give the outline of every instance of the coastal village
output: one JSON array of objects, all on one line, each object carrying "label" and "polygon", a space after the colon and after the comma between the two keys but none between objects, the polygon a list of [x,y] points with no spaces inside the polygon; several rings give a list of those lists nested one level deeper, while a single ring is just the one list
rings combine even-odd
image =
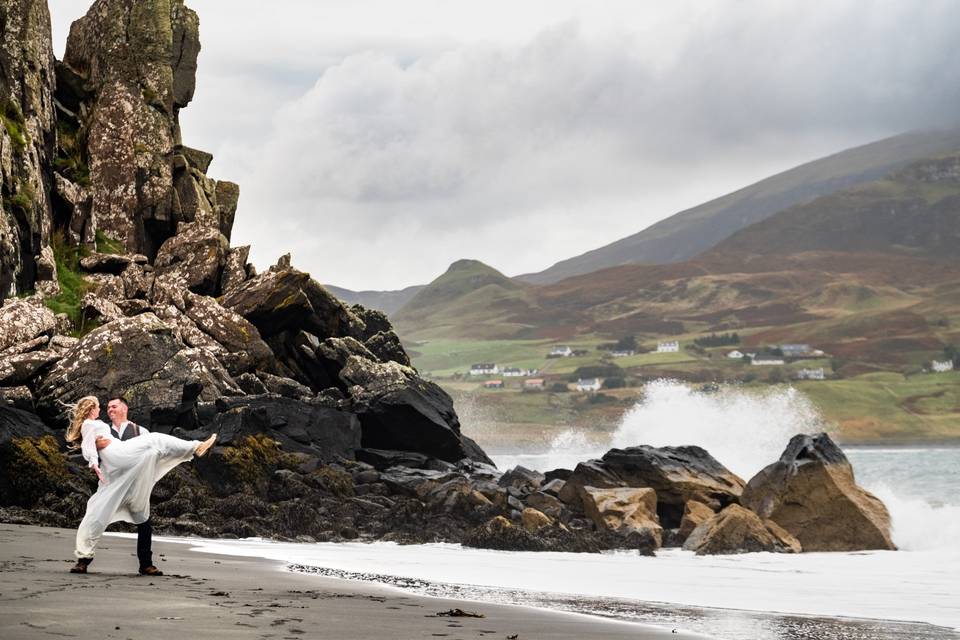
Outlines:
[{"label": "coastal village", "polygon": [[[524,367],[494,362],[473,362],[466,372],[454,371],[449,379],[475,381],[482,390],[512,390],[526,392],[552,391],[557,392],[597,393],[605,389],[620,389],[642,383],[649,378],[643,375],[643,363],[637,361],[637,355],[657,365],[656,354],[675,354],[688,357],[687,362],[701,361],[721,366],[726,380],[749,382],[760,379],[775,383],[796,380],[825,380],[835,375],[831,367],[829,354],[809,344],[795,343],[764,346],[760,348],[725,348],[740,341],[734,333],[726,336],[713,335],[685,344],[678,340],[659,341],[650,345],[640,345],[633,336],[624,337],[615,344],[600,344],[590,348],[561,344],[550,346],[543,356],[544,362],[541,367]],[[930,371],[945,372],[953,369],[953,361],[932,361]],[[755,367],[770,369],[764,378],[756,373]],[[583,361],[570,372],[569,366],[558,366],[558,362],[565,364]],[[664,362],[677,362],[676,357],[668,357]]]}]

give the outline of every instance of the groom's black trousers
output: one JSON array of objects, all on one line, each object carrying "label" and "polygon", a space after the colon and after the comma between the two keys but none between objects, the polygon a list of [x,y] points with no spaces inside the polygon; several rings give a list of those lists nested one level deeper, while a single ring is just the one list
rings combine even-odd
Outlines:
[{"label": "groom's black trousers", "polygon": [[152,554],[152,519],[149,519],[137,526],[137,554],[141,570],[142,569],[153,565]]}]

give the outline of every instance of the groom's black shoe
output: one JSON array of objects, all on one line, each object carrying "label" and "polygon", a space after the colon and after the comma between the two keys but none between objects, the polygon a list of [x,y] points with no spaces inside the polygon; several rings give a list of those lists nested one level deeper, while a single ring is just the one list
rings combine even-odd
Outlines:
[{"label": "groom's black shoe", "polygon": [[76,565],[70,569],[70,573],[82,574],[86,574],[88,566],[92,562],[93,558],[79,558]]},{"label": "groom's black shoe", "polygon": [[152,566],[142,567],[138,570],[140,575],[155,576],[164,576],[163,572],[155,566],[151,565]]}]

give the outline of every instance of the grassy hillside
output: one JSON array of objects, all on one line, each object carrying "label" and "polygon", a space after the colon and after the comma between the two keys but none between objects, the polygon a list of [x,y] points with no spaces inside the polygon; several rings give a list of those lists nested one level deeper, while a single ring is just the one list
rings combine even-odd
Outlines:
[{"label": "grassy hillside", "polygon": [[819,197],[874,180],[919,159],[938,155],[960,149],[960,130],[908,133],[838,153],[797,167],[717,199],[676,214],[636,234],[554,265],[544,271],[518,277],[523,281],[540,284],[557,282],[565,278],[624,264],[663,264],[687,260],[709,249],[738,231],[793,206],[810,202]]},{"label": "grassy hillside", "polygon": [[473,260],[461,260],[452,264],[446,272],[422,289],[397,312],[390,317],[400,333],[409,339],[418,339],[422,332],[431,338],[472,336],[478,338],[515,337],[530,326],[510,320],[519,312],[529,307],[527,296],[528,285],[516,282],[481,262]]}]

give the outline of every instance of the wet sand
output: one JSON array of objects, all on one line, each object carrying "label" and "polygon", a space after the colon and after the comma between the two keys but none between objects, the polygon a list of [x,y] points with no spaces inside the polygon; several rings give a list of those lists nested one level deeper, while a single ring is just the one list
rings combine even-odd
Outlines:
[{"label": "wet sand", "polygon": [[[154,555],[157,566],[167,574],[163,578],[136,575],[135,540],[105,536],[88,575],[71,575],[74,530],[0,524],[0,639],[13,640],[24,638],[68,638],[156,640],[185,640],[189,638],[249,638],[282,639],[327,638],[341,640],[436,638],[458,639],[499,638],[568,640],[592,638],[647,640],[679,640],[695,636],[652,629],[646,626],[535,608],[408,595],[386,587],[288,572],[282,563],[262,559],[191,552],[186,544],[154,542]],[[482,619],[436,615],[457,608],[485,615]]]}]

